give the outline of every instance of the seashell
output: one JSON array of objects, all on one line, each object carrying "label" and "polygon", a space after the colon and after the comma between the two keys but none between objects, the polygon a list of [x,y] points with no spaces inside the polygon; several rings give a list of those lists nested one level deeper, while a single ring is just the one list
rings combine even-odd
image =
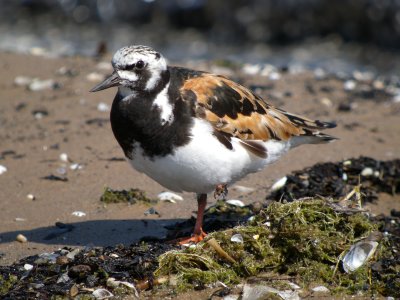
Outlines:
[{"label": "seashell", "polygon": [[105,299],[110,298],[114,296],[112,293],[105,289],[99,288],[101,289],[97,289],[91,293],[97,299],[102,300],[100,299]]},{"label": "seashell", "polygon": [[245,205],[242,201],[234,199],[229,199],[231,200],[227,200],[226,203],[231,205],[240,207],[244,207]]},{"label": "seashell", "polygon": [[1,165],[0,166],[0,175],[6,172],[7,170],[7,168],[5,166]]},{"label": "seashell", "polygon": [[172,203],[176,203],[176,201],[183,201],[183,197],[174,193],[167,191],[160,193],[157,196],[157,198],[161,201],[167,201]]},{"label": "seashell", "polygon": [[241,234],[236,234],[232,235],[232,236],[230,240],[233,242],[239,243],[243,243],[244,242],[243,238]]},{"label": "seashell", "polygon": [[81,211],[76,211],[72,212],[72,215],[78,217],[82,217],[86,216],[86,213]]},{"label": "seashell", "polygon": [[312,288],[313,293],[314,292],[318,292],[325,293],[330,291],[329,289],[324,286],[319,286]]},{"label": "seashell", "polygon": [[360,241],[352,246],[345,256],[343,257],[342,261],[345,272],[349,273],[354,271],[363,265],[364,265],[367,260],[374,254],[379,243],[375,241]]},{"label": "seashell", "polygon": [[360,174],[365,177],[372,176],[374,174],[374,170],[372,168],[368,167],[367,167],[363,169]]},{"label": "seashell", "polygon": [[288,178],[285,176],[283,177],[282,178],[278,180],[272,185],[271,190],[273,192],[280,190],[281,188],[285,186],[286,183]]}]

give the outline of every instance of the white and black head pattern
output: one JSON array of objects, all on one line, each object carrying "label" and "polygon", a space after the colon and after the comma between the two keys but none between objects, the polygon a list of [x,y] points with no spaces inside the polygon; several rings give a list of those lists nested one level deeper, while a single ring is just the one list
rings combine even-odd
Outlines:
[{"label": "white and black head pattern", "polygon": [[163,56],[160,53],[149,47],[140,45],[138,46],[129,46],[119,49],[112,58],[112,64],[120,79],[120,84],[123,86],[132,88],[138,90],[150,91],[155,88],[162,76],[162,73],[167,70],[167,63]]}]

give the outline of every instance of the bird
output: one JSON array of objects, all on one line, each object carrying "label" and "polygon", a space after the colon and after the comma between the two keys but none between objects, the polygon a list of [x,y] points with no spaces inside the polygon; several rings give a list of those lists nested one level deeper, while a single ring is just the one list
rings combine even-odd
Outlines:
[{"label": "bird", "polygon": [[228,186],[249,174],[259,171],[277,160],[292,148],[305,144],[318,144],[332,142],[337,138],[320,131],[336,127],[335,123],[309,119],[277,108],[246,87],[221,75],[170,65],[161,53],[148,46],[133,45],[121,48],[113,55],[111,63],[114,70],[104,81],[92,88],[90,92],[96,92],[113,87],[119,88],[111,105],[110,120],[112,131],[126,158],[136,170],[145,174],[166,188],[176,192],[191,192],[196,194],[198,209],[193,234],[182,242],[200,242],[207,234],[202,230],[204,213],[207,203],[207,195],[213,192],[215,197],[225,197]]}]

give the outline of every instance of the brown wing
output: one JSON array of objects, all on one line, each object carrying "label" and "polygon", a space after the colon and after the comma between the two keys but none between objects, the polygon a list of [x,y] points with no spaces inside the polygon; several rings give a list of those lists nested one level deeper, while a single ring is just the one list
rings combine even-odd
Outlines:
[{"label": "brown wing", "polygon": [[201,117],[209,121],[214,127],[219,132],[237,137],[243,140],[259,140],[266,141],[271,139],[280,140],[288,140],[291,136],[309,135],[315,130],[334,127],[334,124],[319,121],[315,121],[292,114],[276,108],[272,106],[243,86],[232,81],[224,77],[206,73],[204,73],[197,77],[187,79],[181,89],[181,95],[194,94],[196,101],[196,114]]}]

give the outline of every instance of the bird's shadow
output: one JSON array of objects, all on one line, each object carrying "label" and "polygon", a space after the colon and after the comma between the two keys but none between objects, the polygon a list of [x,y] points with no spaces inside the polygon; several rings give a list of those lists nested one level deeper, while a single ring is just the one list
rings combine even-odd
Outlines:
[{"label": "bird's shadow", "polygon": [[31,242],[52,245],[85,246],[99,246],[104,247],[119,244],[123,244],[127,245],[145,239],[161,239],[165,237],[167,232],[166,226],[170,226],[182,221],[184,219],[146,219],[130,220],[95,220],[70,223],[57,223],[53,226],[43,227],[27,230],[23,230],[4,232],[0,233],[0,243],[7,243],[15,241],[18,234],[22,234]]}]

